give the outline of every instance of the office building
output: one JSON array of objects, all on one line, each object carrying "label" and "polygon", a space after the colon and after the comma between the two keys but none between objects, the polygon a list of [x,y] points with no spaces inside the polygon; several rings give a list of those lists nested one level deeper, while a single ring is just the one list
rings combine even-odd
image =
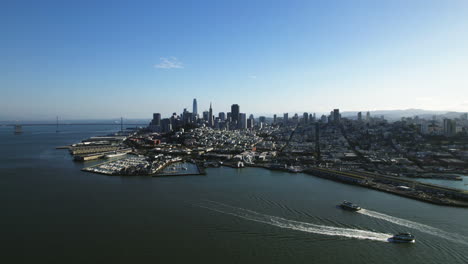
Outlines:
[{"label": "office building", "polygon": [[246,129],[247,127],[247,115],[245,113],[241,113],[238,115],[239,119],[238,128],[241,129]]},{"label": "office building", "polygon": [[153,125],[160,126],[161,124],[161,114],[159,113],[153,113],[153,118],[151,124]]},{"label": "office building", "polygon": [[210,102],[210,106],[208,116],[208,126],[210,127],[214,127],[214,119],[212,118],[214,118],[213,114],[212,105]]},{"label": "office building", "polygon": [[218,116],[221,121],[225,121],[226,120],[226,116],[224,112],[220,112]]},{"label": "office building", "polygon": [[239,105],[235,104],[234,103],[231,107],[231,118],[233,123],[239,123],[239,117],[240,109]]},{"label": "office building", "polygon": [[333,122],[337,124],[340,123],[340,116],[339,109],[334,109],[332,113],[333,115],[332,114],[333,118]]},{"label": "office building", "polygon": [[192,112],[195,117],[197,116],[198,112],[197,101],[195,97],[193,100],[193,110]]}]

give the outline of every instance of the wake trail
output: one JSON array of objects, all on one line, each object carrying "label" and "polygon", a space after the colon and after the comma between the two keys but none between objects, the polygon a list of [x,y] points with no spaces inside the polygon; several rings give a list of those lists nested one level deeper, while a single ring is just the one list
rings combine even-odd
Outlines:
[{"label": "wake trail", "polygon": [[451,241],[468,245],[467,238],[461,235],[448,232],[431,226],[416,222],[392,216],[366,209],[361,210],[357,211],[358,213],[389,222],[402,226],[410,228],[429,234],[443,238]]},{"label": "wake trail", "polygon": [[266,224],[282,228],[300,231],[310,233],[351,238],[371,240],[383,242],[388,242],[388,239],[393,235],[389,234],[381,233],[364,230],[348,228],[344,228],[314,224],[310,223],[291,220],[275,216],[268,215],[242,208],[232,206],[212,201],[208,201],[208,203],[204,205],[196,205],[206,209],[252,221]]}]

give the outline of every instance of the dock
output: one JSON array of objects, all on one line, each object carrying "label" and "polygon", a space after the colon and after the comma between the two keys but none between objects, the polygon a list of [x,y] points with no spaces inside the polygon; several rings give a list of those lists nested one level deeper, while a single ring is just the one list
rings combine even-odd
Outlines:
[{"label": "dock", "polygon": [[468,191],[432,184],[419,182],[401,178],[360,171],[341,171],[324,168],[320,168],[319,167],[306,169],[304,172],[311,175],[336,181],[357,185],[364,187],[398,195],[413,199],[440,205],[445,205],[461,207],[468,207]]}]

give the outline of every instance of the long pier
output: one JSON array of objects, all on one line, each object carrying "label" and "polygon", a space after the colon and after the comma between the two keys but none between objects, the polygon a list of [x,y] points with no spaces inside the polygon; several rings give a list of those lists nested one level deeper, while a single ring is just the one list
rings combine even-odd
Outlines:
[{"label": "long pier", "polygon": [[461,207],[468,207],[468,191],[452,188],[426,183],[419,182],[390,176],[386,176],[367,172],[357,171],[340,171],[323,168],[311,168],[304,171],[304,172],[315,176],[369,188],[394,194],[431,203],[442,205],[456,206]]}]

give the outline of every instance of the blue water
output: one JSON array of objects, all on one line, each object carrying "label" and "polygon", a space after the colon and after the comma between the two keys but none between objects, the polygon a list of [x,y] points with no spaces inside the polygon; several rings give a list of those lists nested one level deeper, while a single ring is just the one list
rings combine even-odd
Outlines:
[{"label": "blue water", "polygon": [[[80,168],[94,163],[75,163],[66,150],[56,150],[55,147],[73,143],[94,135],[103,135],[118,130],[117,126],[70,126],[61,128],[62,132],[55,134],[55,127],[24,127],[23,135],[13,135],[12,127],[0,127],[0,198],[3,203],[0,220],[3,263],[273,263],[467,263],[468,210],[434,205],[352,185],[347,185],[303,174],[293,174],[255,168],[235,169],[226,167],[207,169],[207,176],[153,177],[132,177],[108,176],[83,172]],[[399,231],[409,231],[416,236],[416,244],[395,244],[387,242],[387,237]],[[365,208],[361,213],[354,213],[340,210],[335,205],[346,199],[355,202]]]}]

